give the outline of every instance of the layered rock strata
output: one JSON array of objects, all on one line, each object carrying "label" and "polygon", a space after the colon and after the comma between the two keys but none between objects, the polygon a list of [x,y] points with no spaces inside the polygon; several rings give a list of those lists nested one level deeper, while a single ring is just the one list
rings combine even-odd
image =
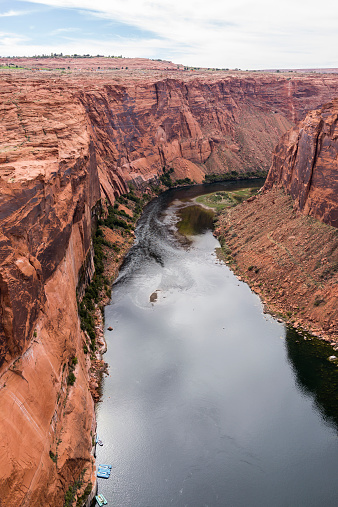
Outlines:
[{"label": "layered rock strata", "polygon": [[19,73],[2,75],[0,85],[0,187],[0,407],[0,481],[1,501],[7,505],[63,505],[65,493],[76,479],[94,482],[92,445],[95,429],[94,407],[89,384],[91,362],[84,352],[88,345],[86,335],[81,331],[77,311],[76,295],[82,296],[84,286],[93,274],[91,235],[101,200],[113,203],[116,196],[126,191],[128,184],[142,185],[156,181],[165,167],[173,167],[175,178],[188,177],[199,183],[205,174],[268,168],[273,146],[281,134],[310,107],[316,107],[338,91],[338,80],[330,76],[293,77],[216,74],[185,75],[152,73],[128,74],[128,81],[116,74],[90,74],[84,79],[72,74],[68,76],[55,72],[49,76]]},{"label": "layered rock strata", "polygon": [[280,314],[296,327],[302,327],[330,340],[338,340],[338,162],[337,120],[338,116],[338,101],[334,100],[319,110],[310,112],[303,121],[284,135],[275,150],[271,168],[261,194],[219,218],[218,234],[222,236],[234,267],[262,297],[270,311]]},{"label": "layered rock strata", "polygon": [[[94,404],[88,388],[88,370],[91,364],[83,352],[85,338],[79,326],[76,293],[80,268],[87,258],[87,279],[93,271],[91,244],[92,214],[100,197],[100,190],[94,150],[88,134],[87,119],[80,104],[76,103],[65,90],[54,88],[52,97],[48,88],[40,88],[36,94],[14,87],[7,83],[2,88],[2,147],[0,215],[1,224],[0,321],[0,433],[1,437],[0,476],[1,501],[7,505],[63,505],[66,490],[85,468],[87,483],[91,476],[93,467],[92,438],[95,433]],[[71,371],[77,377],[73,386],[68,382]]]},{"label": "layered rock strata", "polygon": [[293,198],[296,208],[332,226],[338,227],[338,98],[319,110],[310,112],[302,122],[284,135],[278,144],[274,152],[272,165],[264,187],[266,191],[274,186],[283,187]]},{"label": "layered rock strata", "polygon": [[148,80],[132,79],[128,82],[109,84],[103,81],[101,86],[83,90],[79,97],[89,116],[96,148],[101,184],[106,196],[111,199],[111,180],[115,180],[114,187],[122,185],[122,181],[131,181],[136,185],[156,179],[164,167],[174,169],[177,178],[188,177],[198,183],[202,181],[205,174],[214,173],[268,170],[271,163],[271,154],[281,134],[289,128],[293,122],[303,117],[308,109],[318,106],[338,92],[338,80],[330,75],[323,84],[322,77],[280,78],[273,76],[229,76],[225,73],[214,79],[204,73],[196,77],[171,77]]}]

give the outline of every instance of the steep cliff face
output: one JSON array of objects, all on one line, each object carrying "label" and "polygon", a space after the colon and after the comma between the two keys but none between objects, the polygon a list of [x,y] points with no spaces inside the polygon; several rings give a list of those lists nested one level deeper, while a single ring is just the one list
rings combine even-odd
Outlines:
[{"label": "steep cliff face", "polygon": [[231,252],[230,261],[232,268],[260,295],[268,310],[273,312],[297,327],[301,327],[331,341],[338,341],[338,238],[337,229],[304,214],[294,208],[294,200],[281,189],[273,188],[262,195],[233,209],[227,214],[220,217],[217,232],[224,240],[227,252]]},{"label": "steep cliff face", "polygon": [[[257,75],[202,74],[197,76],[170,74],[128,75],[128,81],[117,75],[62,76],[56,73],[49,77],[19,73],[2,78],[0,84],[1,119],[0,130],[0,396],[0,482],[1,500],[8,505],[63,505],[65,491],[85,467],[87,482],[93,472],[92,439],[95,428],[94,408],[88,385],[89,360],[84,352],[86,337],[81,330],[77,313],[76,292],[82,292],[79,283],[93,274],[91,232],[99,198],[108,199],[112,204],[117,195],[126,191],[130,180],[137,185],[156,180],[165,166],[174,168],[176,178],[189,177],[199,183],[206,173],[263,169],[268,167],[273,146],[294,120],[338,92],[338,78],[313,76],[292,78]],[[76,377],[74,385],[66,382],[72,369]]]},{"label": "steep cliff face", "polygon": [[218,233],[224,237],[228,248],[232,251],[234,266],[262,297],[270,309],[281,314],[297,326],[301,326],[329,339],[338,339],[338,171],[338,133],[337,129],[338,101],[334,100],[319,110],[310,112],[303,121],[284,135],[275,150],[271,167],[262,194],[242,205],[220,218]]},{"label": "steep cliff face", "polygon": [[132,180],[136,184],[156,178],[162,171],[163,167],[173,167],[177,178],[188,177],[200,183],[206,173],[215,173],[253,171],[259,169],[268,170],[271,163],[271,153],[281,135],[290,127],[292,122],[304,116],[308,109],[318,106],[338,91],[338,79],[331,76],[325,78],[313,76],[292,78],[259,75],[237,76],[221,75],[215,78],[203,74],[196,77],[133,80],[127,82],[108,84],[103,81],[101,86],[85,87],[79,97],[90,119],[93,141],[96,148],[101,183],[104,193],[111,199],[111,187],[120,189],[124,182]]},{"label": "steep cliff face", "polygon": [[[76,289],[80,267],[90,252],[92,219],[92,210],[100,195],[94,150],[87,131],[87,119],[80,104],[73,102],[71,94],[61,88],[51,91],[47,83],[31,83],[24,88],[13,87],[11,82],[4,82],[0,90],[2,101],[2,129],[0,218],[1,222],[0,250],[1,256],[0,291],[0,406],[0,433],[1,437],[0,478],[1,501],[9,505],[63,505],[64,492],[68,484],[75,479],[86,465],[88,475],[92,466],[92,435],[95,431],[94,405],[88,388],[87,372],[89,365],[83,353],[83,335],[80,329],[77,313]],[[75,371],[76,379],[74,386],[67,385],[67,378],[75,356],[78,360]]]},{"label": "steep cliff face", "polygon": [[294,200],[297,208],[307,214],[313,216],[328,224],[338,227],[338,119],[338,100],[334,100],[320,110],[310,112],[300,124],[286,133],[278,144],[274,152],[272,165],[267,178],[265,186],[266,191],[274,185],[284,187]]}]

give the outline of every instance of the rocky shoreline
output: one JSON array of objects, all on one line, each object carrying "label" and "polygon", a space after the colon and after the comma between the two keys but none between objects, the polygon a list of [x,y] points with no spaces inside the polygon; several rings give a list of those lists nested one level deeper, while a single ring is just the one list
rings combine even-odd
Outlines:
[{"label": "rocky shoreline", "polygon": [[338,255],[338,230],[315,219],[305,216],[294,208],[292,199],[282,189],[275,189],[250,199],[239,206],[219,215],[215,233],[222,246],[222,253],[225,261],[240,279],[248,283],[252,290],[259,295],[266,311],[297,329],[310,333],[335,345],[338,341],[338,291],[337,287],[338,275],[337,271]]},{"label": "rocky shoreline", "polygon": [[[95,304],[94,318],[95,340],[94,351],[91,356],[91,366],[89,372],[89,385],[91,394],[95,403],[99,402],[102,394],[101,385],[103,374],[108,374],[108,364],[103,360],[103,356],[107,349],[105,338],[104,307],[110,303],[112,286],[118,275],[121,266],[125,257],[132,245],[135,237],[134,230],[136,226],[137,220],[145,205],[153,198],[157,196],[159,189],[166,190],[162,187],[158,187],[157,193],[149,187],[142,190],[144,191],[137,190],[119,197],[118,201],[115,205],[116,213],[120,213],[129,229],[118,227],[114,228],[107,226],[107,220],[101,219],[98,226],[102,232],[103,241],[102,242],[103,278],[107,283],[100,289],[98,300]],[[90,338],[85,330],[88,345],[90,342]],[[103,214],[106,218],[108,214],[107,208]],[[132,195],[131,199],[128,199],[128,195]]]},{"label": "rocky shoreline", "polygon": [[[264,255],[260,252],[254,264],[247,265],[248,255],[251,260],[256,258],[252,250],[256,248],[256,243],[249,249],[253,239],[252,234],[255,230],[247,219],[255,215],[253,206],[263,209],[270,208],[276,212],[272,205],[277,201],[277,208],[282,209],[288,208],[292,216],[296,213],[298,219],[307,222],[308,218],[293,210],[291,199],[281,190],[269,191],[267,196],[252,197],[240,205],[218,214],[218,222],[214,234],[222,243],[221,257],[231,268],[239,279],[248,283],[252,290],[260,296],[265,312],[270,314],[301,332],[307,332],[314,336],[326,340],[333,346],[334,350],[338,350],[338,334],[335,323],[335,304],[330,314],[333,319],[333,324],[323,326],[323,312],[321,307],[313,319],[300,310],[306,302],[306,294],[298,298],[293,282],[291,285],[293,292],[279,288],[278,294],[285,297],[277,297],[271,294],[271,286],[276,293],[276,280],[273,281],[273,271],[264,269]],[[102,394],[101,386],[103,375],[108,374],[108,364],[104,361],[103,356],[107,349],[103,311],[104,307],[109,304],[111,294],[105,290],[101,290],[99,303],[95,305],[95,352],[91,357],[91,365],[89,371],[89,386],[91,394],[95,403],[100,402]],[[133,242],[134,236],[133,228],[128,231],[116,229],[113,230],[105,226],[101,226],[106,244],[104,246],[104,276],[110,279],[110,288],[117,277],[119,269]],[[323,224],[320,228],[335,239],[335,232],[332,227]],[[133,206],[119,205],[132,219],[133,211]],[[155,198],[157,193],[149,191],[149,198]],[[97,486],[95,481],[91,497],[94,497]],[[282,280],[284,275],[281,270],[278,277]],[[297,285],[301,284],[302,280],[297,277]],[[240,228],[244,222],[249,227]],[[245,251],[240,250],[245,244]],[[271,230],[265,233],[272,235]],[[319,304],[316,309],[325,305]],[[305,273],[305,279],[310,275]],[[324,253],[318,252],[319,257]],[[113,244],[119,248],[112,248]],[[288,274],[291,267],[287,267]],[[290,308],[294,309],[290,315]],[[321,242],[327,244],[328,240]],[[243,218],[238,219],[244,213]],[[166,189],[161,187],[162,192]]]}]

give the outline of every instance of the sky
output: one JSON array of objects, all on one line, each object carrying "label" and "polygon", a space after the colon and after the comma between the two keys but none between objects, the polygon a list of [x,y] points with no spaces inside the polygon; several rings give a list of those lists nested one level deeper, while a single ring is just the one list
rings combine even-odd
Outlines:
[{"label": "sky", "polygon": [[111,55],[129,57],[141,57],[168,60],[190,66],[238,69],[327,68],[338,67],[338,0],[286,0],[280,1],[268,0],[108,0],[33,0],[29,2],[18,0],[0,0],[0,56],[29,56],[54,53],[72,54]]}]

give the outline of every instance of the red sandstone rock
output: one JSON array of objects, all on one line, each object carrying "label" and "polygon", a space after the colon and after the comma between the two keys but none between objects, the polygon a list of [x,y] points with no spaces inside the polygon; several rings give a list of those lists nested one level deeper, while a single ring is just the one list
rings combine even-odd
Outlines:
[{"label": "red sandstone rock", "polygon": [[[90,254],[91,228],[91,210],[100,196],[99,184],[94,154],[87,131],[87,120],[81,105],[71,99],[72,94],[61,88],[50,90],[48,83],[42,82],[17,86],[10,80],[1,84],[0,93],[2,102],[1,145],[2,163],[0,169],[1,196],[0,201],[0,264],[0,316],[0,438],[1,444],[0,465],[0,481],[1,501],[9,505],[63,505],[65,491],[86,465],[89,474],[93,464],[91,437],[95,430],[95,418],[93,401],[88,389],[86,374],[88,367],[83,352],[83,341],[77,314],[76,290],[81,266]],[[68,363],[75,355],[79,359],[74,386],[67,386]],[[57,457],[56,463],[50,458],[50,451]],[[93,264],[89,261],[88,275]]]},{"label": "red sandstone rock", "polygon": [[338,227],[338,99],[326,105],[320,110],[310,112],[303,121],[284,135],[274,151],[273,162],[264,187],[266,191],[273,186],[281,186],[287,190],[293,198],[297,209],[301,210],[306,214],[311,215],[328,224]]},{"label": "red sandstone rock", "polygon": [[[232,265],[267,303],[269,310],[282,315],[292,323],[302,323],[303,327],[325,338],[338,340],[338,242],[336,229],[315,219],[310,220],[303,214],[294,210],[292,198],[282,189],[273,188],[250,202],[246,202],[230,210],[227,215],[221,216],[218,229],[231,250],[236,252],[236,265]],[[323,258],[328,258],[329,262],[325,264],[321,263]]]},{"label": "red sandstone rock", "polygon": [[40,70],[53,69],[68,71],[104,71],[119,70],[123,69],[128,70],[174,70],[183,69],[183,66],[175,64],[169,61],[161,60],[152,60],[144,58],[96,57],[90,57],[86,58],[80,57],[76,58],[68,57],[58,57],[34,58],[26,57],[10,58],[0,57],[0,65],[23,67],[26,69]]},{"label": "red sandstone rock", "polygon": [[[86,465],[92,476],[91,439],[96,425],[88,378],[89,362],[82,349],[88,338],[80,329],[77,313],[76,294],[93,273],[90,243],[92,220],[97,212],[95,205],[101,196],[112,203],[119,194],[126,191],[128,182],[140,183],[155,180],[165,166],[174,168],[176,177],[189,177],[199,183],[206,173],[250,170],[269,167],[272,147],[293,121],[338,93],[338,78],[333,76],[303,76],[291,77],[259,74],[198,73],[150,71],[120,72],[59,74],[29,73],[1,74],[0,87],[0,225],[0,446],[0,480],[1,500],[8,505],[62,504],[65,491]],[[67,387],[69,362],[75,355],[78,359],[75,385]],[[335,332],[334,322],[327,320],[330,331]],[[258,208],[260,200],[246,204]],[[56,464],[50,457],[50,452],[58,456]],[[97,398],[96,388],[91,386],[93,397]]]}]

